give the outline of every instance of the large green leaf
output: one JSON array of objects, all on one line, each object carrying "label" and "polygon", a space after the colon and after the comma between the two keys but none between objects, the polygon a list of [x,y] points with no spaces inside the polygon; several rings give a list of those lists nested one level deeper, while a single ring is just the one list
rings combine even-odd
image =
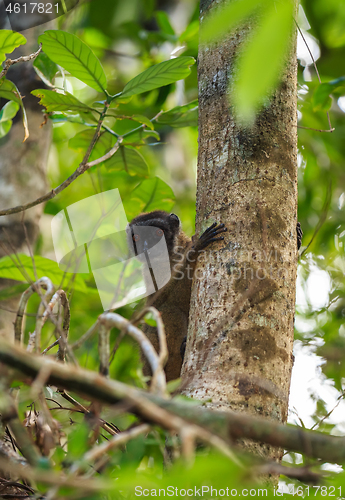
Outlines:
[{"label": "large green leaf", "polygon": [[271,3],[269,8],[264,11],[257,28],[253,32],[238,61],[236,82],[231,97],[232,101],[235,105],[238,118],[243,122],[250,122],[254,119],[256,111],[268,96],[278,81],[287,50],[291,42],[291,35],[293,23],[293,2],[285,1],[280,3]]},{"label": "large green leaf", "polygon": [[71,94],[67,92],[63,94],[51,90],[43,89],[37,89],[31,92],[34,95],[40,98],[40,104],[46,107],[48,112],[57,111],[65,112],[69,111],[73,112],[89,112],[93,109],[80,101]]},{"label": "large green leaf", "polygon": [[195,100],[185,105],[178,106],[161,114],[157,119],[158,123],[166,124],[176,128],[179,127],[194,126],[198,126],[198,100]]},{"label": "large green leaf", "polygon": [[0,98],[4,98],[10,101],[16,102],[22,108],[22,112],[23,118],[22,116],[24,131],[24,142],[29,136],[28,124],[27,119],[26,111],[24,106],[19,92],[15,84],[9,80],[4,77],[0,81]]},{"label": "large green leaf", "polygon": [[149,68],[128,82],[119,97],[127,97],[149,91],[172,83],[185,78],[190,74],[190,66],[194,64],[196,60],[192,57],[183,56],[160,63]]},{"label": "large green leaf", "polygon": [[8,101],[3,107],[0,112],[0,138],[4,137],[9,131],[11,129],[12,123],[12,119],[17,113],[20,108],[19,104],[13,101]]},{"label": "large green leaf", "polygon": [[[47,277],[56,285],[58,286],[62,284],[62,287],[66,286],[69,282],[73,280],[74,289],[86,292],[87,288],[83,279],[80,275],[75,276],[73,273],[65,273],[59,269],[58,265],[55,261],[39,256],[34,257],[36,271],[38,278]],[[7,256],[0,259],[0,278],[16,280],[17,281],[27,281],[20,269],[20,266],[15,264],[9,256]],[[25,270],[26,273],[32,281],[36,281],[34,270],[31,257],[23,254],[18,254],[17,256]]]},{"label": "large green leaf", "polygon": [[170,211],[175,203],[175,197],[171,188],[163,181],[157,177],[145,180],[138,185],[133,191],[129,197],[123,200],[124,205],[127,216],[130,219],[141,212],[149,212],[155,210],[163,210]]},{"label": "large green leaf", "polygon": [[128,147],[121,146],[117,152],[108,160],[104,164],[108,170],[120,170],[124,169],[129,175],[134,176],[148,177],[148,166],[143,156],[136,150],[132,148]]},{"label": "large green leaf", "polygon": [[16,48],[21,45],[26,44],[26,38],[22,35],[20,33],[9,30],[0,30],[0,65],[6,58],[6,54],[10,53]]},{"label": "large green leaf", "polygon": [[102,92],[106,89],[107,81],[103,68],[100,62],[89,47],[76,36],[70,33],[58,30],[49,30],[39,36],[38,41],[42,43],[43,49],[50,59],[64,68],[73,76],[79,79],[96,90]]}]

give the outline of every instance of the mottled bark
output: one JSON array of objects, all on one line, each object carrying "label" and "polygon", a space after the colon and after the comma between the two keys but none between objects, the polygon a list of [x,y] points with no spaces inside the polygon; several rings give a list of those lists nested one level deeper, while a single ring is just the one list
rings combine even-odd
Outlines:
[{"label": "mottled bark", "polygon": [[[24,143],[24,130],[20,111],[14,120],[10,133],[0,140],[0,208],[3,209],[22,204],[35,199],[47,192],[46,168],[51,137],[51,123],[41,126],[44,119],[42,112],[42,107],[38,105],[38,100],[29,93],[34,89],[41,88],[45,85],[37,76],[32,66],[33,61],[25,63],[19,63],[11,67],[6,76],[10,80],[16,84],[23,98],[23,102],[26,109],[30,136]],[[0,258],[7,253],[20,252],[28,253],[24,225],[31,245],[34,245],[38,235],[40,217],[44,206],[40,205],[26,212],[0,217]],[[8,310],[16,310],[18,303],[18,297],[0,301],[0,335],[13,339],[13,325],[15,314]],[[23,31],[23,35],[27,38],[27,44],[18,48],[14,53],[10,55],[12,59],[35,52],[38,48],[37,37],[46,29],[52,29],[55,24],[49,23]],[[0,280],[0,291],[8,286],[8,281]],[[26,18],[30,22],[29,17],[22,16],[23,30]]]},{"label": "mottled bark", "polygon": [[[192,293],[188,340],[182,376],[183,393],[199,400],[208,400],[211,407],[247,412],[283,422],[287,420],[288,398],[293,360],[292,356],[297,258],[296,228],[297,200],[297,65],[294,40],[287,60],[284,78],[267,106],[257,117],[253,126],[245,128],[236,124],[231,103],[232,85],[236,58],[248,31],[248,26],[212,47],[200,46],[198,62],[199,94],[199,142],[197,200],[197,233],[215,220],[225,223],[228,229],[224,242],[214,244],[214,251],[208,251],[196,269]],[[216,2],[201,0],[201,21]],[[269,450],[265,444],[261,452],[279,458],[280,451]]]}]

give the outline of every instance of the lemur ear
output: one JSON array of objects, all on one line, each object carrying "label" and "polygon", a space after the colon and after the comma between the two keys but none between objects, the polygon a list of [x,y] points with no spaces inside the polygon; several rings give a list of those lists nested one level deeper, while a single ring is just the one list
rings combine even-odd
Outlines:
[{"label": "lemur ear", "polygon": [[175,227],[179,227],[180,225],[180,220],[178,216],[176,214],[172,213],[169,216],[169,218],[171,222],[171,224]]}]

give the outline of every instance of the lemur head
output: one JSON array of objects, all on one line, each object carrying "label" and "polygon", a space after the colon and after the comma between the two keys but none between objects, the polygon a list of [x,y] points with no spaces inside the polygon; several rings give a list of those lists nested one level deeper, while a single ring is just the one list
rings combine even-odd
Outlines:
[{"label": "lemur head", "polygon": [[162,238],[164,235],[169,254],[173,251],[176,237],[179,234],[181,225],[178,216],[172,213],[170,214],[164,211],[157,210],[149,213],[144,213],[134,218],[130,223],[127,229],[128,239],[130,248],[134,248],[135,255],[138,255],[155,246]]}]

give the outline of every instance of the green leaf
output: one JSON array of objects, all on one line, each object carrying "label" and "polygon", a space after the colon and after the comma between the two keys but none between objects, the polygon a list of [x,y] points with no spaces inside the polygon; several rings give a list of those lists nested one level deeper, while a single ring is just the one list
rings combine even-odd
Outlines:
[{"label": "green leaf", "polygon": [[17,102],[13,101],[8,101],[3,107],[0,112],[0,122],[3,121],[10,120],[15,117],[15,116],[20,108],[20,106]]},{"label": "green leaf", "polygon": [[279,79],[286,52],[290,44],[293,21],[293,2],[287,1],[273,4],[263,14],[259,25],[252,34],[250,39],[243,50],[243,54],[238,61],[237,72],[238,77],[232,92],[232,100],[235,106],[237,117],[244,123],[249,123],[254,120],[255,113],[264,100],[272,90]]},{"label": "green leaf", "polygon": [[169,17],[165,11],[156,11],[155,16],[159,27],[162,32],[168,35],[175,35],[175,32],[170,23]]},{"label": "green leaf", "polygon": [[6,54],[10,53],[16,48],[21,45],[26,44],[26,38],[22,35],[20,33],[9,30],[0,30],[0,65],[6,58]]},{"label": "green leaf", "polygon": [[85,421],[80,424],[75,425],[69,433],[68,438],[68,458],[74,461],[78,458],[82,457],[83,454],[87,451],[89,444],[88,439],[90,432],[90,426]]},{"label": "green leaf", "polygon": [[[55,261],[39,256],[34,257],[36,271],[38,278],[48,277],[56,286],[66,284],[73,279],[73,289],[85,292],[87,288],[83,279],[80,275],[75,276],[73,273],[65,273],[59,269],[58,265]],[[28,281],[21,271],[20,266],[15,264],[9,256],[7,256],[0,259],[0,278],[10,279],[23,282],[23,281]],[[31,257],[23,254],[18,254],[17,256],[31,281],[36,281]],[[13,260],[17,260],[15,256]]]},{"label": "green leaf", "polygon": [[104,164],[107,169],[112,170],[120,170],[124,169],[128,174],[132,176],[136,175],[142,177],[147,177],[149,172],[148,170],[148,166],[143,156],[137,151],[131,147],[127,147],[121,146],[117,152],[108,160]]},{"label": "green leaf", "polygon": [[343,76],[329,82],[323,83],[318,86],[315,91],[313,97],[313,110],[316,111],[320,110],[324,111],[328,111],[332,104],[332,100],[329,94],[334,94],[337,98],[345,94],[345,77]]},{"label": "green leaf", "polygon": [[0,138],[1,138],[7,135],[9,132],[12,126],[12,120],[9,120],[0,122]]},{"label": "green leaf", "polygon": [[51,86],[54,78],[56,74],[59,70],[58,65],[51,60],[44,52],[41,52],[34,61],[33,64],[34,69],[38,75],[41,79],[46,85]]},{"label": "green leaf", "polygon": [[8,100],[11,100],[17,103],[21,106],[22,106],[22,102],[19,91],[18,90],[14,83],[4,77],[0,80],[0,97],[4,98]]},{"label": "green leaf", "polygon": [[146,116],[140,115],[132,115],[131,118],[132,119],[142,124],[145,124],[150,130],[154,130],[154,128],[153,124]]},{"label": "green leaf", "polygon": [[29,137],[29,133],[28,126],[26,111],[24,106],[19,92],[15,84],[9,80],[4,77],[0,81],[0,97],[4,98],[10,101],[13,101],[18,104],[22,108],[22,112],[23,116],[22,118],[24,130],[24,138],[23,142]]},{"label": "green leaf", "polygon": [[17,103],[13,101],[8,101],[3,107],[0,112],[0,138],[4,137],[9,131],[11,129],[12,125],[12,119],[17,113],[20,107],[21,106]]},{"label": "green leaf", "polygon": [[127,217],[130,219],[141,212],[149,212],[155,210],[163,210],[170,211],[175,203],[175,197],[171,188],[163,181],[159,177],[155,177],[143,181],[134,189],[129,198],[125,198],[123,201]]},{"label": "green leaf", "polygon": [[128,82],[119,97],[127,97],[149,91],[172,83],[185,78],[190,74],[190,66],[194,64],[196,60],[192,57],[183,56],[160,63],[149,68]]},{"label": "green leaf", "polygon": [[51,90],[43,89],[37,89],[31,92],[34,95],[40,98],[40,104],[46,107],[48,112],[57,111],[65,112],[69,111],[73,112],[89,112],[94,111],[90,107],[80,101],[71,94],[67,92],[63,93],[59,93]]},{"label": "green leaf", "polygon": [[190,41],[192,39],[198,35],[199,31],[199,20],[194,20],[187,26],[185,30],[179,37],[179,42],[181,43]]},{"label": "green leaf", "polygon": [[198,100],[195,100],[185,105],[178,106],[161,114],[157,119],[157,123],[166,124],[176,128],[179,127],[194,126],[198,126]]},{"label": "green leaf", "polygon": [[[72,149],[85,154],[90,144],[95,133],[95,129],[85,129],[77,134],[69,140],[69,147]],[[112,136],[107,132],[103,132],[100,136],[94,147],[90,156],[90,162],[101,157],[111,149],[115,142]]]},{"label": "green leaf", "polygon": [[70,33],[58,30],[49,30],[39,36],[38,41],[42,43],[43,49],[50,59],[67,70],[73,76],[79,79],[89,86],[100,92],[104,92],[107,85],[107,80],[102,66],[100,62],[89,47],[76,36]]}]

